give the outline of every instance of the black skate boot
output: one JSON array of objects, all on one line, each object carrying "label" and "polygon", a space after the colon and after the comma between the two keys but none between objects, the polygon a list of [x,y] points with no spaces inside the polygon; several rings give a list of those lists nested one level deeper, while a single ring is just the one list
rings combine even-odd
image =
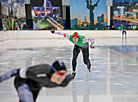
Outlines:
[{"label": "black skate boot", "polygon": [[87,65],[88,70],[90,70],[91,66],[90,60],[89,63]]},{"label": "black skate boot", "polygon": [[77,73],[72,73],[73,80],[75,78],[76,74]]}]

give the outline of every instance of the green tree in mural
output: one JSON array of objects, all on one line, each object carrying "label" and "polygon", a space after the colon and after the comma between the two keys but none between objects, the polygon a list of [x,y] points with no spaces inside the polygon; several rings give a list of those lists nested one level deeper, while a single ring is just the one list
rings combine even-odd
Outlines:
[{"label": "green tree in mural", "polygon": [[97,5],[100,0],[97,1],[96,4],[92,5],[92,1],[90,0],[90,1],[90,5],[88,0],[87,0],[86,0],[87,4],[87,7],[90,11],[90,26],[91,30],[94,30],[94,13],[93,12],[94,8],[98,6],[99,5]]}]

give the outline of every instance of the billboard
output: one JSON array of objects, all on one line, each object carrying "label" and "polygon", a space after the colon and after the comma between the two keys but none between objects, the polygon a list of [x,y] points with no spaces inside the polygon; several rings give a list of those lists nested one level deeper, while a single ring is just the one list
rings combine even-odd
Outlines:
[{"label": "billboard", "polygon": [[40,30],[44,29],[42,30],[58,29],[63,30],[64,28],[62,25],[63,20],[61,16],[60,9],[59,7],[52,7],[46,8],[46,15],[45,12],[44,7],[32,7],[32,11],[33,23],[33,29],[36,30]]},{"label": "billboard", "polygon": [[113,0],[113,23],[115,27],[119,29],[118,27],[122,24],[126,26],[127,28],[127,29],[131,30],[132,29],[136,29],[136,25],[138,25],[138,0]]},{"label": "billboard", "polygon": [[[17,11],[21,10],[22,12],[19,13],[21,14],[20,17],[23,18],[25,18],[25,4],[24,0],[1,0],[2,11],[2,15],[3,19],[5,17],[11,17],[18,18],[19,12]],[[22,14],[22,17],[21,16]]]},{"label": "billboard", "polygon": [[74,30],[78,29],[79,30],[83,29],[88,30],[102,30],[106,29],[107,21],[107,13],[106,0],[70,0],[70,7],[71,29]]},{"label": "billboard", "polygon": [[[36,30],[43,30],[58,29],[62,30],[64,29],[63,25],[62,10],[62,0],[55,1],[53,0],[46,0],[46,3],[43,2],[43,6],[37,6],[35,3],[35,1],[33,5],[36,5],[30,9],[32,9],[33,25],[33,29]],[[45,8],[46,6],[46,10]]]},{"label": "billboard", "polygon": [[1,0],[1,4],[2,8],[1,7],[2,11],[2,23],[4,30],[12,30],[23,29],[23,27],[25,24],[26,19],[25,8],[25,4],[24,0]]}]

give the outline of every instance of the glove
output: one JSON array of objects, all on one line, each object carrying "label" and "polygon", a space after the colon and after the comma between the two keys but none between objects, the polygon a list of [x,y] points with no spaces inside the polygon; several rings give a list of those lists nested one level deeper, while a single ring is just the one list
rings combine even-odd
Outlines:
[{"label": "glove", "polygon": [[51,33],[54,34],[55,30],[51,30]]},{"label": "glove", "polygon": [[90,44],[90,48],[94,49],[95,47],[91,45]]},{"label": "glove", "polygon": [[74,79],[73,78],[71,74],[68,74],[65,79],[61,84],[62,88],[63,87],[67,86],[70,81]]}]

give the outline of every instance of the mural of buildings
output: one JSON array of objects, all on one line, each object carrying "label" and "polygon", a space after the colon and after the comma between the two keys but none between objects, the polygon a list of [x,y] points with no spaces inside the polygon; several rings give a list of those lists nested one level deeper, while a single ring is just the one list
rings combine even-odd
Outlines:
[{"label": "mural of buildings", "polygon": [[[107,15],[106,14],[107,10],[106,1],[108,0],[70,0],[70,17],[72,21],[71,22],[71,30],[80,30],[84,28],[86,30],[102,30],[107,29],[105,28],[107,27],[102,25],[106,25],[104,18],[103,16],[103,21],[101,21],[100,25],[98,22],[97,16],[101,16],[103,14]],[[82,25],[80,22],[79,24],[81,24],[81,25],[77,26],[78,24],[78,20],[78,19],[82,20]],[[90,21],[94,23],[91,23],[91,25],[90,25]],[[90,16],[92,17],[90,20]],[[91,7],[86,7],[89,6]],[[99,4],[96,4],[97,3]],[[77,25],[74,25],[75,24]]]},{"label": "mural of buildings", "polygon": [[82,20],[81,20],[77,18],[73,18],[75,19],[71,19],[71,27],[74,27],[76,25],[77,26],[81,26],[82,24]]},{"label": "mural of buildings", "polygon": [[4,15],[7,16],[9,15],[8,7],[6,7],[2,6],[1,8],[1,12],[4,17]]},{"label": "mural of buildings", "polygon": [[22,16],[22,14],[25,19],[24,15],[25,16],[26,16],[25,13],[25,4],[24,0],[1,0],[1,4],[2,8],[1,11],[2,9],[2,18],[4,18],[8,16],[8,17],[12,17],[16,18],[17,16],[17,11],[18,13],[17,8],[19,11],[19,7],[21,9],[22,8],[21,12],[20,10],[19,12],[20,12],[19,16]]},{"label": "mural of buildings", "polygon": [[17,7],[16,17],[19,18],[25,18],[26,16],[25,11],[25,7],[19,7],[18,9]]},{"label": "mural of buildings", "polygon": [[98,23],[104,26],[106,26],[107,20],[106,16],[107,15],[103,14],[102,15],[97,17],[98,21]]},{"label": "mural of buildings", "polygon": [[122,24],[126,25],[126,26],[129,30],[129,27],[132,27],[129,25],[137,25],[138,23],[138,0],[113,0],[113,25],[117,27],[116,28]]},{"label": "mural of buildings", "polygon": [[88,19],[85,15],[85,22],[88,22]]},{"label": "mural of buildings", "polygon": [[94,21],[94,25],[95,25],[99,22],[97,21],[98,20]]}]

